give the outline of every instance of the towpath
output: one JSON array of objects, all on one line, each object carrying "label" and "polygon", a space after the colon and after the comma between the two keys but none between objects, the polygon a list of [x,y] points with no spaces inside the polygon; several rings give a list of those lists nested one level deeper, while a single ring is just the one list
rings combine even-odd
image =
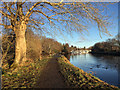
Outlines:
[{"label": "towpath", "polygon": [[57,56],[52,57],[54,58],[49,59],[48,63],[47,64],[41,73],[41,74],[36,85],[35,84],[35,88],[67,88],[67,86],[65,82],[64,83],[64,78],[63,77],[59,71],[59,66],[57,60]]}]

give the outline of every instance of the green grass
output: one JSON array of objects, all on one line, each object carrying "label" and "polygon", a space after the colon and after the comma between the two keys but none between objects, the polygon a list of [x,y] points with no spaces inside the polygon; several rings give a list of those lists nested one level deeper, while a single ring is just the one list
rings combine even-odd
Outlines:
[{"label": "green grass", "polygon": [[91,89],[96,90],[100,89],[105,90],[114,90],[112,89],[116,90],[119,90],[119,88],[115,86],[109,84],[90,74],[90,73],[85,72],[81,69],[77,67],[76,67],[69,62],[69,60],[63,56],[62,56],[58,58],[58,62],[60,67],[60,71],[64,77],[66,82],[70,87],[75,88],[81,88],[86,90]]},{"label": "green grass", "polygon": [[2,70],[4,71],[2,75],[2,88],[33,88],[36,83],[36,82],[39,77],[42,70],[47,63],[48,61],[48,59],[45,59],[41,60],[34,60],[36,61],[31,60],[27,60],[24,66],[20,67],[17,71],[18,72],[13,72],[13,71],[12,69],[6,70],[8,71]]}]

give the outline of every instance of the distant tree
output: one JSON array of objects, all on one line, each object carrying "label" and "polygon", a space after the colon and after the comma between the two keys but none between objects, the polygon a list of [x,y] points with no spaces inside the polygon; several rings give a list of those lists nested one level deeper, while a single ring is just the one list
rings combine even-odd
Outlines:
[{"label": "distant tree", "polygon": [[69,44],[67,42],[64,46],[64,48],[68,49],[69,51]]},{"label": "distant tree", "polygon": [[64,52],[64,54],[69,54],[71,49],[70,48],[68,43],[64,44],[63,47],[62,52]]},{"label": "distant tree", "polygon": [[116,53],[119,52],[119,48],[118,45],[116,45],[115,39],[109,39],[105,42],[100,42],[95,44],[92,48],[92,52],[101,53],[114,53],[112,52]]},{"label": "distant tree", "polygon": [[46,55],[54,54],[60,52],[62,48],[62,44],[58,42],[53,39],[44,37],[42,37],[41,40],[43,51],[43,53],[41,54]]},{"label": "distant tree", "polygon": [[119,33],[114,37],[117,39],[117,43],[119,47],[119,51],[120,49],[120,33]]},{"label": "distant tree", "polygon": [[87,49],[90,50],[94,47],[92,46],[91,46]]},{"label": "distant tree", "polygon": [[85,45],[83,49],[86,50],[86,49]]},{"label": "distant tree", "polygon": [[74,50],[77,50],[77,48],[78,47],[74,46]]},{"label": "distant tree", "polygon": [[35,59],[36,60],[37,59],[41,59],[42,57],[41,53],[42,55],[42,45],[41,40],[39,36],[35,34],[34,33],[32,30],[28,30],[26,33],[26,48],[27,46],[26,53],[26,57],[34,60]]},{"label": "distant tree", "polygon": [[73,45],[70,46],[73,48]]}]

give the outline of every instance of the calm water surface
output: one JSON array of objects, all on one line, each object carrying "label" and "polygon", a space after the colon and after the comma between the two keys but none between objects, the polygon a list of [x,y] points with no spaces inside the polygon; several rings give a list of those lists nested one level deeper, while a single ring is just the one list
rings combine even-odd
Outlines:
[{"label": "calm water surface", "polygon": [[106,55],[102,56],[104,55],[100,55],[84,54],[80,54],[82,55],[78,55],[70,56],[70,62],[74,65],[82,69],[87,72],[92,74],[102,80],[110,84],[120,87],[120,56],[114,56]]}]

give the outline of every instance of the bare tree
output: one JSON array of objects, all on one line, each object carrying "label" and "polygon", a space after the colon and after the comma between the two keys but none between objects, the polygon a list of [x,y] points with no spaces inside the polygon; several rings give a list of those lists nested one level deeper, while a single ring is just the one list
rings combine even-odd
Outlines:
[{"label": "bare tree", "polygon": [[[45,28],[47,24],[48,22],[49,24],[47,25],[51,25],[51,27],[59,27],[62,25],[65,27],[67,32],[73,32],[71,31],[81,32],[85,30],[87,30],[85,25],[84,20],[93,22],[97,23],[100,32],[101,32],[109,34],[107,30],[106,25],[108,24],[106,16],[102,15],[101,12],[105,8],[103,4],[99,7],[100,4],[96,5],[95,3],[91,3],[87,2],[86,3],[80,2],[64,3],[60,2],[56,3],[48,2],[22,2],[21,0],[18,2],[2,2],[0,13],[3,15],[1,16],[6,18],[8,22],[7,24],[3,22],[0,25],[2,25],[7,29],[12,30],[15,32],[16,38],[16,43],[15,48],[16,46],[15,53],[15,62],[18,66],[22,60],[22,62],[23,64],[26,59],[26,41],[25,36],[26,28],[32,27],[33,28],[36,30],[41,30],[39,31],[53,34],[53,31],[51,30],[46,30]],[[59,32],[62,32],[62,30],[58,28]],[[102,9],[99,8],[102,7]]]}]

